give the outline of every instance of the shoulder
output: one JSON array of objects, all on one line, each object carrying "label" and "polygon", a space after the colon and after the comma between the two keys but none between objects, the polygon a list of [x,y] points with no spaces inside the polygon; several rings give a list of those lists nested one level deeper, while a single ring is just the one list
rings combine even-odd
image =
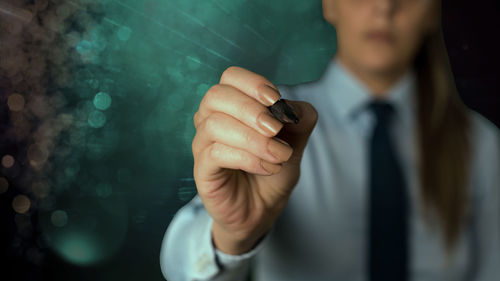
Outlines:
[{"label": "shoulder", "polygon": [[476,149],[480,149],[486,152],[488,151],[493,152],[500,153],[499,149],[500,143],[500,131],[498,127],[492,122],[479,113],[471,109],[468,109],[468,114],[470,118],[471,122],[471,134],[473,139],[474,145]]}]

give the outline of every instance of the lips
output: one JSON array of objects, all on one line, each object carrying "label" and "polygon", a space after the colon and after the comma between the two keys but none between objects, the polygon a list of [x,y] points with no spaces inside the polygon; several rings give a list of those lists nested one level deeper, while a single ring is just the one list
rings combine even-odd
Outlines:
[{"label": "lips", "polygon": [[394,40],[394,36],[390,33],[385,31],[379,30],[374,30],[366,32],[365,37],[370,40],[375,41],[390,43],[392,43]]}]

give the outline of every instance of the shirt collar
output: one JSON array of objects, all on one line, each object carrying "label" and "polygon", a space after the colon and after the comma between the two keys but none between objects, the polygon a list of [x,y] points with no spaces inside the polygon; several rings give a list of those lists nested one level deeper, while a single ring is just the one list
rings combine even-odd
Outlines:
[{"label": "shirt collar", "polygon": [[[339,61],[335,56],[329,63],[322,79],[325,79],[326,93],[333,104],[334,110],[338,116],[343,121],[348,122],[355,118],[357,114],[364,109],[366,104],[373,100],[374,98],[369,89],[359,80]],[[415,90],[415,74],[413,70],[410,70],[397,82],[393,85],[384,99],[392,104],[400,118],[404,122],[411,122],[414,111],[414,102],[413,98]]]}]

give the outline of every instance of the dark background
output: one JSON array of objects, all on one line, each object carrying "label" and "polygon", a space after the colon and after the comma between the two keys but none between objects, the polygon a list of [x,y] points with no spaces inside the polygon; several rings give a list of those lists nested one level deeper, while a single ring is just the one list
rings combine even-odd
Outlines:
[{"label": "dark background", "polygon": [[[14,212],[11,207],[11,201],[21,188],[18,183],[11,183],[8,193],[0,195],[0,250],[2,261],[0,261],[0,280],[68,280],[70,276],[72,280],[142,280],[146,275],[148,279],[161,280],[158,258],[160,242],[164,232],[173,213],[159,213],[151,215],[145,229],[130,230],[122,248],[114,255],[116,257],[94,266],[83,267],[74,265],[63,260],[48,247],[42,250],[43,257],[39,263],[34,263],[26,259],[24,255],[15,251],[17,244],[36,245],[40,237],[38,228],[39,218],[35,215],[32,222],[35,228],[35,233],[31,239],[16,240],[16,224],[14,220]],[[498,27],[500,27],[500,1],[461,1],[445,0],[443,6],[443,26],[446,44],[459,92],[467,106],[479,112],[498,126],[500,125],[500,42],[498,38]],[[23,143],[12,143],[0,136],[0,149],[2,155],[6,153],[15,154],[27,145]],[[5,103],[0,103],[0,132],[5,132],[9,116]],[[185,203],[175,198],[170,198],[169,209],[175,210]],[[0,87],[0,97],[7,94],[5,88]],[[116,277],[117,269],[123,273]],[[152,225],[153,229],[147,229]]]}]

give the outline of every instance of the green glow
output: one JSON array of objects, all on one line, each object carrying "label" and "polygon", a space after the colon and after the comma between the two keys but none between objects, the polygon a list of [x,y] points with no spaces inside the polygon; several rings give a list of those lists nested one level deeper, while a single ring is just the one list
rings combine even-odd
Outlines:
[{"label": "green glow", "polygon": [[82,265],[88,265],[93,263],[99,256],[99,252],[96,244],[91,237],[77,233],[67,235],[60,243],[59,252],[62,256],[62,257],[75,264]]},{"label": "green glow", "polygon": [[187,56],[186,59],[186,63],[189,70],[196,70],[200,68],[202,61],[201,63],[200,59],[195,56]]},{"label": "green glow", "polygon": [[84,200],[75,196],[68,194],[62,200],[56,201],[55,209],[62,204],[70,206],[63,211],[61,209],[51,212],[42,212],[40,218],[40,226],[48,243],[62,258],[75,265],[84,266],[96,265],[114,256],[117,250],[121,247],[127,232],[128,224],[128,209],[125,201],[123,197],[113,195],[109,195],[104,199],[100,199],[88,197]]},{"label": "green glow", "polygon": [[131,35],[131,29],[125,26],[121,27],[120,28],[117,34],[119,39],[122,41],[128,41]]},{"label": "green glow", "polygon": [[105,110],[109,108],[111,104],[112,99],[111,99],[110,95],[104,92],[100,92],[96,94],[94,98],[93,103],[96,108],[100,110]]},{"label": "green glow", "polygon": [[98,29],[94,29],[91,34],[92,42],[92,44],[97,51],[100,52],[104,50],[107,46],[107,42],[106,37],[101,35],[102,30]]},{"label": "green glow", "polygon": [[183,81],[184,79],[184,77],[180,69],[175,68],[171,66],[167,66],[166,70],[165,71],[167,77],[173,81],[179,83]]},{"label": "green glow", "polygon": [[[219,81],[222,72],[231,65],[240,66],[262,75],[275,84],[295,84],[314,80],[320,77],[328,61],[335,52],[335,30],[321,18],[321,1],[287,0],[216,0],[212,1],[178,0],[159,1],[113,0],[73,0],[60,2],[75,8],[75,13],[63,22],[68,23],[60,34],[54,31],[54,41],[68,40],[68,47],[57,46],[59,58],[49,58],[57,64],[57,75],[68,75],[71,84],[60,90],[65,99],[64,105],[57,109],[74,117],[71,126],[61,131],[51,154],[47,177],[50,181],[50,193],[40,201],[42,231],[47,238],[49,246],[65,260],[76,265],[102,265],[106,259],[113,259],[112,266],[130,263],[129,255],[116,255],[117,251],[137,255],[137,272],[144,280],[160,280],[155,255],[166,226],[176,210],[197,192],[192,180],[193,164],[191,142],[196,132],[192,118],[207,90]],[[112,268],[106,266],[96,270],[98,277],[88,275],[90,279],[137,280],[120,267]],[[64,276],[66,281],[74,277]]]},{"label": "green glow", "polygon": [[88,119],[88,123],[91,127],[96,128],[98,128],[103,127],[106,122],[106,118],[105,114],[100,111],[92,111],[89,115]]},{"label": "green glow", "polygon": [[76,50],[81,54],[86,54],[90,53],[92,48],[92,44],[88,41],[87,40],[83,40],[77,45]]},{"label": "green glow", "polygon": [[66,212],[61,210],[57,210],[53,212],[51,216],[51,221],[54,226],[58,227],[62,227],[66,225],[68,220],[68,217]]},{"label": "green glow", "polygon": [[165,106],[167,111],[177,111],[183,108],[185,100],[185,98],[179,94],[171,94],[173,95],[169,95],[166,99],[166,101],[163,106]]}]

